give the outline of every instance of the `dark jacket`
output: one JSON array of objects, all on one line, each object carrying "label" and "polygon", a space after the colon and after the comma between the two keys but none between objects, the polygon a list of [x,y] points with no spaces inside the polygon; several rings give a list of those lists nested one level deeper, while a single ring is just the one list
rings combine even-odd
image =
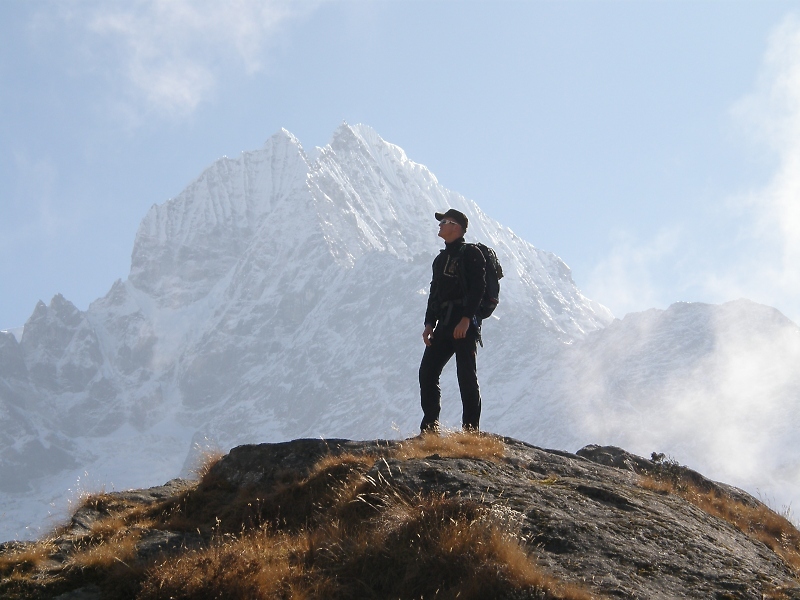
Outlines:
[{"label": "dark jacket", "polygon": [[434,260],[432,268],[433,273],[424,324],[432,326],[449,315],[448,324],[454,325],[464,317],[473,318],[478,310],[485,288],[485,259],[481,251],[473,245],[465,244],[464,239],[461,238],[447,245]]}]

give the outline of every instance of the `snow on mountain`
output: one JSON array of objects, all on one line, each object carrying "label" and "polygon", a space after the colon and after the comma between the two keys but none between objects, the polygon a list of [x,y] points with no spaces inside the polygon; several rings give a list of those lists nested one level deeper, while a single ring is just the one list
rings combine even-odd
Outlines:
[{"label": "snow on mountain", "polygon": [[[149,210],[135,238],[130,275],[82,313],[61,296],[37,305],[20,338],[0,332],[0,540],[35,535],[34,527],[65,514],[65,500],[87,491],[159,484],[187,469],[198,446],[286,440],[299,437],[393,438],[415,433],[420,419],[417,372],[422,350],[421,332],[432,259],[441,247],[433,213],[453,206],[469,216],[468,241],[482,241],[495,248],[504,267],[500,307],[484,327],[485,348],[479,354],[479,373],[484,399],[483,428],[544,445],[573,450],[587,443],[617,443],[640,452],[664,451],[694,466],[710,464],[738,485],[762,484],[755,475],[770,473],[770,484],[797,480],[793,451],[785,451],[780,460],[768,455],[788,440],[798,378],[781,370],[795,355],[793,325],[771,309],[748,303],[734,306],[681,305],[615,320],[607,309],[580,294],[563,260],[526,242],[484,214],[474,202],[440,186],[433,174],[368,127],[341,125],[328,145],[307,154],[292,134],[278,131],[261,149],[216,161],[178,196]],[[449,365],[443,380],[443,420],[453,426],[461,422],[454,365]],[[752,443],[731,454],[740,464],[751,448],[767,468],[731,470],[724,451],[748,435]],[[713,438],[700,435],[717,423],[713,415],[730,401],[738,403],[724,420],[729,429]],[[745,372],[752,376],[751,397],[729,378]],[[742,344],[760,370],[735,364]],[[772,412],[751,418],[767,402]],[[777,431],[779,440],[770,446],[763,441]]]},{"label": "snow on mountain", "polygon": [[[393,437],[415,432],[420,418],[416,372],[422,348],[420,336],[432,259],[441,246],[433,213],[454,206],[470,217],[469,238],[494,245],[506,269],[501,307],[486,329],[487,346],[502,338],[503,345],[492,350],[490,364],[527,366],[526,355],[575,340],[609,323],[609,311],[581,295],[562,260],[537,249],[487,217],[473,202],[440,186],[433,174],[368,127],[341,125],[328,145],[307,155],[296,138],[284,130],[271,137],[262,149],[214,162],[176,198],[152,207],[141,223],[134,245],[130,275],[82,313],[61,296],[37,306],[19,342],[5,334],[0,347],[4,359],[2,452],[4,457],[3,537],[25,536],[24,527],[40,521],[60,492],[77,487],[148,485],[178,474],[197,441],[227,447],[244,442],[280,440],[302,436]],[[452,385],[445,395],[450,423],[459,423],[457,392]]]}]

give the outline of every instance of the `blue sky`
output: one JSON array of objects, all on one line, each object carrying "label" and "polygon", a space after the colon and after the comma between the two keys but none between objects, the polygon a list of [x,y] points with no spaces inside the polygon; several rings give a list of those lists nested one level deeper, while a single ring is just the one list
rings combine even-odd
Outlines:
[{"label": "blue sky", "polygon": [[127,273],[136,228],[150,206],[174,196],[216,158],[257,148],[281,126],[296,134],[306,148],[325,144],[341,121],[370,124],[385,139],[404,148],[411,159],[429,167],[443,185],[476,201],[487,213],[535,245],[563,257],[584,294],[609,306],[616,316],[682,301],[720,302],[743,297],[774,306],[800,322],[800,1],[419,1],[134,0],[129,2],[4,0],[0,10],[0,329],[23,325],[37,302],[61,293],[83,310]]}]

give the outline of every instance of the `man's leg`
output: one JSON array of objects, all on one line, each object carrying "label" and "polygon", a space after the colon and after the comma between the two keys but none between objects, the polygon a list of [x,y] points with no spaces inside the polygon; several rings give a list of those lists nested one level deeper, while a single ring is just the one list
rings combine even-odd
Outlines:
[{"label": "man's leg", "polygon": [[477,375],[477,336],[471,327],[465,339],[455,341],[455,352],[457,364],[457,374],[462,402],[462,427],[466,430],[478,431],[481,411],[481,398]]},{"label": "man's leg", "polygon": [[420,427],[421,431],[434,430],[438,428],[438,423],[441,406],[441,391],[439,382],[442,370],[454,353],[453,343],[446,340],[437,340],[435,336],[433,343],[425,348],[419,371],[420,392],[423,417]]}]

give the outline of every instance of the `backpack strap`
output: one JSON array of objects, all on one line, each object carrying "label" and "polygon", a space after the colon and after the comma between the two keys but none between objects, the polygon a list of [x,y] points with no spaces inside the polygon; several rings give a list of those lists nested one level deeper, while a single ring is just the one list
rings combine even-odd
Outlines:
[{"label": "backpack strap", "polygon": [[467,279],[465,269],[465,254],[467,246],[473,244],[464,243],[459,249],[459,264],[458,266],[459,282],[463,299],[465,304],[468,291]]}]

